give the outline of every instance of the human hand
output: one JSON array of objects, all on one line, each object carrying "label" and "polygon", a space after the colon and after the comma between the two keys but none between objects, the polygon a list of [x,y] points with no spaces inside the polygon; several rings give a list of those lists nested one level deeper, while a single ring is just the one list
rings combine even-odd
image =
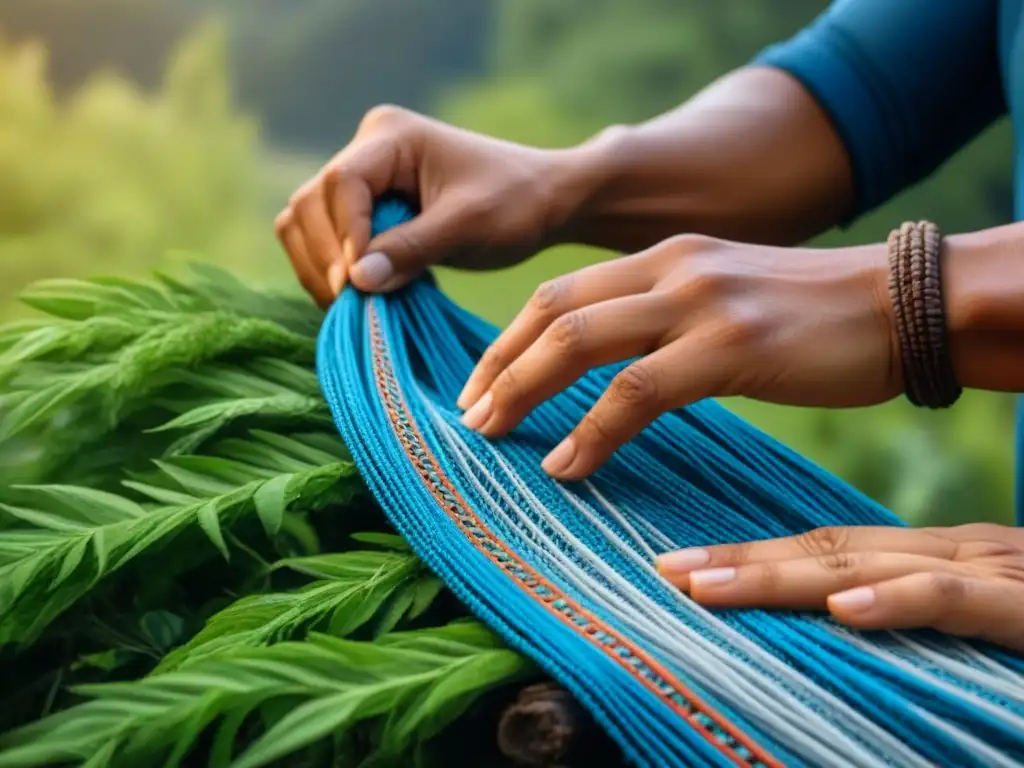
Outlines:
[{"label": "human hand", "polygon": [[[373,108],[364,118],[353,140],[295,193],[274,226],[302,285],[323,307],[332,302],[348,278],[363,291],[389,291],[403,286],[432,264],[444,263],[464,268],[487,269],[514,264],[553,242],[572,209],[575,179],[571,180],[572,150],[542,150],[493,139],[453,127],[394,106]],[[419,201],[421,212],[415,219],[371,239],[372,202],[386,192],[403,193]]]},{"label": "human hand", "polygon": [[863,630],[931,628],[954,635],[985,640],[1016,650],[1024,650],[1024,530],[990,524],[971,524],[949,528],[847,527],[817,529],[801,535],[778,539],[678,551],[660,556],[658,568],[667,579],[706,606],[804,610],[827,609],[838,622]]},{"label": "human hand", "polygon": [[560,479],[579,479],[591,473],[618,448],[663,413],[708,397],[740,395],[778,403],[811,406],[862,406],[886,401],[903,391],[887,289],[888,247],[875,245],[831,251],[751,246],[694,236],[680,236],[633,256],[592,266],[541,286],[527,305],[482,357],[459,399],[465,425],[493,438],[512,430],[537,405],[566,388],[590,368],[640,357],[616,376],[605,393],[577,427],[544,461],[544,469]]}]

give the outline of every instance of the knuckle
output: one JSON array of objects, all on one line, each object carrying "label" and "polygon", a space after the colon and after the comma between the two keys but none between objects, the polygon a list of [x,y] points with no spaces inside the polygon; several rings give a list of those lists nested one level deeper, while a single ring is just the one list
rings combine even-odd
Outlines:
[{"label": "knuckle", "polygon": [[961,603],[965,598],[967,590],[967,583],[959,576],[946,572],[928,572],[925,583],[927,591],[935,597],[940,605],[947,607]]},{"label": "knuckle", "polygon": [[959,542],[956,546],[951,559],[955,561],[964,562],[983,560],[994,558],[1006,558],[1017,559],[1020,555],[1020,551],[1011,544],[995,541],[982,540],[976,541]]},{"label": "knuckle", "polygon": [[571,277],[566,276],[543,282],[534,292],[530,300],[531,308],[537,313],[544,317],[553,317],[561,314],[561,309],[566,305],[571,283]]},{"label": "knuckle", "polygon": [[289,198],[288,204],[291,209],[296,212],[300,210],[308,204],[317,186],[317,179],[311,179],[299,187]]},{"label": "knuckle", "polygon": [[398,258],[400,254],[404,254],[408,257],[415,257],[426,256],[428,250],[417,231],[415,227],[403,226],[388,231],[390,247],[394,252],[388,252],[393,261]]},{"label": "knuckle", "polygon": [[767,331],[767,325],[764,318],[756,307],[742,306],[738,303],[724,306],[721,311],[715,328],[718,344],[725,348],[734,350],[741,349],[750,349],[756,346],[764,337]]},{"label": "knuckle", "polygon": [[290,208],[281,212],[274,220],[274,230],[278,239],[283,239],[285,232],[292,220],[292,213]]},{"label": "knuckle", "polygon": [[375,130],[383,128],[391,128],[401,124],[408,119],[411,113],[406,109],[390,103],[383,103],[370,108],[363,117],[360,124],[360,130]]},{"label": "knuckle", "polygon": [[755,567],[752,580],[760,592],[767,594],[771,594],[776,592],[780,589],[783,579],[778,564],[771,562],[767,562],[758,565]]},{"label": "knuckle", "polygon": [[725,546],[715,554],[715,564],[718,566],[738,566],[747,563],[750,558],[752,547],[751,542],[740,542],[731,544]]},{"label": "knuckle", "polygon": [[824,557],[844,552],[849,542],[849,530],[839,526],[827,526],[810,530],[797,536],[796,543],[806,554],[812,557]]},{"label": "knuckle", "polygon": [[841,581],[852,580],[862,572],[862,558],[846,552],[834,552],[818,557],[817,561],[826,572],[836,577]]},{"label": "knuckle", "polygon": [[582,311],[575,311],[558,317],[550,327],[548,331],[551,346],[561,353],[571,353],[581,345],[586,337],[588,322],[587,314]]},{"label": "knuckle", "polygon": [[500,406],[500,409],[508,409],[514,407],[521,397],[521,393],[517,376],[513,370],[510,368],[505,370],[497,377],[491,390],[495,403]]},{"label": "knuckle", "polygon": [[962,537],[972,539],[976,541],[988,541],[999,542],[1005,536],[1005,532],[1003,528],[997,524],[984,522],[977,522],[960,525],[955,527],[954,531],[960,534]]},{"label": "knuckle", "polygon": [[1018,555],[1004,559],[995,570],[995,576],[1009,581],[1024,582],[1024,558]]},{"label": "knuckle", "polygon": [[730,273],[724,270],[721,264],[698,257],[691,257],[673,271],[671,292],[675,298],[682,302],[702,307],[716,307],[724,303],[726,299],[734,293],[735,279]]},{"label": "knuckle", "polygon": [[506,356],[500,344],[495,343],[488,346],[479,360],[478,367],[486,373],[493,374],[503,369],[507,363]]},{"label": "knuckle", "polygon": [[614,442],[614,436],[611,429],[607,426],[602,417],[592,412],[585,415],[578,428],[579,433],[587,436],[589,441],[602,444],[608,444]]},{"label": "knuckle", "polygon": [[659,385],[656,375],[645,365],[636,363],[626,368],[615,377],[610,388],[610,393],[616,402],[628,406],[651,406],[659,401]]},{"label": "knuckle", "polygon": [[671,252],[675,255],[686,254],[694,254],[703,252],[712,249],[718,241],[714,238],[705,235],[694,233],[685,233],[673,236],[664,241],[665,250]]}]

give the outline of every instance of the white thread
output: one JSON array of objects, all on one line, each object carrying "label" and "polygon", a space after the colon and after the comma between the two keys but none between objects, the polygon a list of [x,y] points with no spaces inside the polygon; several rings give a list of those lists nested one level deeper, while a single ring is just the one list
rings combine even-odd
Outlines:
[{"label": "white thread", "polygon": [[[740,640],[739,644],[753,650],[751,656],[758,657],[770,667],[775,667],[780,672],[778,676],[787,679],[798,688],[803,688],[813,694],[809,698],[825,699],[840,714],[845,713],[852,720],[857,722],[862,740],[870,733],[877,749],[881,745],[881,754],[903,753],[908,765],[929,765],[922,758],[869,720],[807,679],[800,676],[773,656],[764,652],[739,633],[716,619],[708,612],[694,610],[695,604],[683,603],[695,617],[713,625],[720,633]],[[610,585],[600,590],[612,588],[616,593],[614,597],[632,602],[634,607],[646,613],[650,626],[660,627],[659,622],[670,621],[700,647],[709,642],[677,619],[666,612],[637,590],[599,558],[595,556],[565,528],[543,505],[532,493],[497,451],[488,446],[493,458],[505,472],[512,483],[537,512],[547,516],[547,524],[558,530],[577,551],[582,550],[590,554],[597,568],[610,571],[612,583],[618,581],[618,590]],[[491,473],[473,453],[458,434],[434,411],[434,420],[454,448],[453,454],[461,468],[498,514],[505,517],[504,512],[474,475],[466,463],[466,458],[472,460],[510,507],[523,512]],[[860,765],[878,765],[877,757],[864,752],[861,746],[849,740],[847,736],[834,728],[810,710],[798,699],[791,697],[795,708],[804,710],[804,717],[797,721],[802,728],[813,732],[815,752],[820,748],[823,732],[831,732],[832,743],[844,743],[852,752],[846,758]],[[577,590],[595,577],[583,571],[570,561],[557,546],[546,546],[540,542],[533,542],[548,552],[548,556],[561,563],[563,570],[567,565],[577,578],[574,584]],[[723,665],[730,666],[741,662],[714,645],[714,671],[719,677],[712,676],[713,689],[721,693]],[[774,686],[774,681],[761,680],[764,694],[772,707],[778,707],[780,691]],[[696,671],[693,664],[695,648],[678,648],[671,654],[677,657],[680,653],[687,661],[686,667],[692,674]],[[638,564],[661,581],[649,564],[639,559],[636,552],[620,545],[625,556],[639,560]],[[650,636],[643,626],[626,616],[625,623],[636,632]],[[605,595],[594,601],[619,614],[612,601],[608,601]],[[537,536],[545,536],[523,513],[523,520]],[[751,704],[749,691],[744,706],[736,708],[745,711]],[[740,671],[749,676],[756,668],[742,667]],[[678,646],[678,639],[669,638],[669,647]],[[657,614],[651,616],[651,606]],[[664,649],[664,642],[656,643]],[[703,675],[706,687],[708,678]],[[797,734],[790,733],[791,740]],[[595,519],[595,524],[604,525]],[[748,689],[749,682],[742,686]],[[513,524],[506,519],[507,526]],[[628,599],[626,593],[632,593]]]}]

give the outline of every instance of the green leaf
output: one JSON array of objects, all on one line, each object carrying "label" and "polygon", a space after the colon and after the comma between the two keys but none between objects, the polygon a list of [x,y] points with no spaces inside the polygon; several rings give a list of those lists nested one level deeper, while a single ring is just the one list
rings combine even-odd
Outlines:
[{"label": "green leaf", "polygon": [[51,584],[50,589],[52,590],[57,588],[73,575],[84,558],[89,548],[91,538],[81,538],[69,543],[68,551],[61,564],[59,572]]},{"label": "green leaf", "polygon": [[416,619],[424,613],[445,588],[443,581],[435,576],[429,575],[417,580],[413,588],[414,596],[408,612],[408,619]]},{"label": "green leaf", "polygon": [[221,553],[225,560],[230,560],[230,554],[224,538],[220,523],[218,504],[214,500],[200,507],[197,518],[201,528]]},{"label": "green leaf", "polygon": [[273,537],[279,532],[288,501],[288,488],[293,476],[292,474],[283,474],[266,481],[254,494],[253,499],[257,513],[268,536]]},{"label": "green leaf", "polygon": [[232,762],[237,734],[249,713],[244,709],[238,709],[228,713],[218,728],[211,747],[208,764],[208,768],[229,768]]},{"label": "green leaf", "polygon": [[351,538],[359,542],[379,546],[388,549],[399,551],[410,551],[410,547],[407,541],[399,535],[376,532],[361,532],[352,534]]},{"label": "green leaf", "polygon": [[414,600],[414,592],[407,588],[395,592],[390,598],[384,611],[378,618],[373,633],[375,638],[392,632],[405,616],[408,610],[412,607]]},{"label": "green leaf", "polygon": [[383,713],[393,706],[409,684],[405,681],[398,679],[392,681],[384,680],[373,686],[366,686],[308,702],[289,713],[254,744],[233,764],[233,768],[259,768],[317,741],[354,721],[371,718]]},{"label": "green leaf", "polygon": [[0,503],[0,510],[12,517],[37,528],[60,532],[75,533],[86,530],[87,526],[83,523],[68,519],[57,514],[37,510],[22,508]]},{"label": "green leaf", "polygon": [[382,610],[391,594],[408,582],[419,567],[414,557],[378,552],[351,551],[329,555],[283,560],[274,565],[275,570],[286,567],[321,578],[298,591],[245,596],[211,617],[204,628],[187,644],[171,652],[158,667],[158,672],[167,672],[206,656],[223,653],[230,649],[271,643],[297,636],[314,627],[329,627],[331,632],[340,636],[348,635],[368,622]]},{"label": "green leaf", "polygon": [[69,520],[77,520],[86,525],[105,525],[146,516],[146,511],[136,503],[125,497],[89,488],[58,485],[46,485],[42,486],[15,486],[15,488],[46,499]]},{"label": "green leaf", "polygon": [[184,626],[184,620],[178,615],[165,611],[151,611],[144,614],[140,620],[140,627],[155,647],[164,653],[176,645],[180,640]]},{"label": "green leaf", "polygon": [[[387,643],[365,643],[312,634],[307,641],[236,650],[227,655],[199,660],[190,667],[131,682],[81,686],[75,691],[89,700],[4,736],[0,756],[0,768],[55,765],[65,760],[103,753],[109,761],[137,765],[157,765],[170,755],[183,753],[207,723],[230,723],[233,732],[248,714],[287,704],[292,710],[262,735],[235,763],[254,767],[290,755],[353,723],[389,713],[385,747],[399,754],[410,754],[421,739],[433,733],[475,697],[498,685],[512,681],[530,669],[527,662],[502,646],[487,630],[468,622],[435,629],[392,635]],[[396,743],[403,733],[411,736],[403,744]]]}]

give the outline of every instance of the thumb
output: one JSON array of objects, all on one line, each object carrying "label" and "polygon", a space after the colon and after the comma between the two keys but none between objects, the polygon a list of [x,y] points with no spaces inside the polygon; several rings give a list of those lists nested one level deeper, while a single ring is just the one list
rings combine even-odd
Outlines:
[{"label": "thumb", "polygon": [[390,292],[407,284],[429,267],[443,261],[465,238],[451,207],[435,205],[411,220],[387,230],[371,240],[366,248],[366,254],[357,260],[350,273],[351,282],[359,289],[368,292]]}]

